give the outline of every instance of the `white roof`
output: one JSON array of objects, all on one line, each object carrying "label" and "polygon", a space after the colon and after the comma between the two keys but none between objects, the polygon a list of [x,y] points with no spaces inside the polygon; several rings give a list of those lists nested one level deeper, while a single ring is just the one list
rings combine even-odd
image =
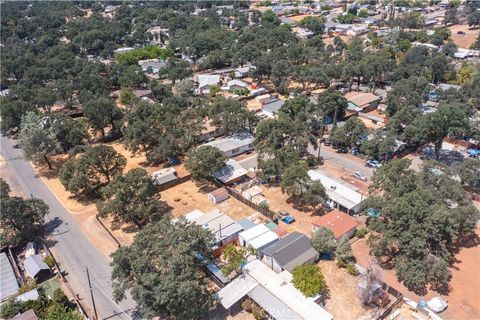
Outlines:
[{"label": "white roof", "polygon": [[228,183],[249,173],[248,172],[248,171],[241,166],[237,161],[233,159],[229,159],[226,163],[224,167],[214,173],[214,177],[224,183]]},{"label": "white roof", "polygon": [[367,197],[358,192],[359,189],[347,183],[331,177],[319,170],[309,170],[308,174],[311,179],[314,180],[320,181],[324,187],[329,198],[333,201],[348,209],[352,209],[366,199]]},{"label": "white roof", "polygon": [[185,215],[184,214],[184,218],[188,221],[192,222],[196,219],[204,215],[204,214],[201,210],[197,209],[194,210],[190,212]]},{"label": "white roof", "polygon": [[288,283],[285,276],[277,273],[258,260],[253,260],[246,265],[244,269],[244,274],[218,292],[218,297],[223,306],[228,308],[245,295],[245,292],[257,303],[277,320],[290,320],[294,319],[313,320],[329,320],[334,319],[332,315],[316,303],[306,297],[289,282]]},{"label": "white roof", "polygon": [[241,80],[236,79],[232,79],[234,80],[231,80],[227,82],[227,86],[230,87],[235,85],[240,86],[245,88],[249,85],[247,83]]},{"label": "white roof", "polygon": [[160,185],[168,182],[177,179],[176,172],[175,168],[170,167],[168,168],[163,169],[153,172],[151,175],[153,180],[155,184]]},{"label": "white roof", "polygon": [[235,149],[244,147],[250,144],[253,144],[254,139],[250,134],[246,133],[241,133],[223,138],[214,140],[205,144],[205,145],[209,145],[217,148],[221,151],[225,153]]},{"label": "white roof", "polygon": [[238,233],[243,230],[242,226],[230,217],[217,209],[214,209],[194,219],[194,222],[199,225],[210,230],[214,235],[217,241],[220,241],[230,236]]},{"label": "white roof", "polygon": [[247,245],[253,247],[254,249],[258,249],[263,247],[279,239],[278,235],[270,230],[269,228],[262,224],[261,224],[240,233],[239,237],[243,238],[247,243]]},{"label": "white roof", "polygon": [[214,75],[206,74],[204,75],[198,75],[198,80],[197,80],[199,84],[199,88],[208,87],[211,85],[214,85],[219,83],[220,81],[220,75]]}]

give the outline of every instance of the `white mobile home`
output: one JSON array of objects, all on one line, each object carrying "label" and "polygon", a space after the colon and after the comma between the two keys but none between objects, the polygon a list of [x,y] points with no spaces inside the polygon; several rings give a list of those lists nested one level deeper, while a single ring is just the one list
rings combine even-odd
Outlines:
[{"label": "white mobile home", "polygon": [[259,250],[271,244],[279,239],[278,235],[276,234],[267,227],[262,224],[254,227],[248,230],[241,232],[238,237],[240,245],[246,247],[251,247],[256,250]]},{"label": "white mobile home", "polygon": [[247,133],[240,133],[235,135],[215,140],[207,143],[204,145],[209,145],[217,148],[221,151],[228,157],[233,157],[246,152],[253,149],[253,136]]},{"label": "white mobile home", "polygon": [[166,168],[154,172],[151,174],[154,184],[159,186],[174,180],[178,179],[176,171],[174,168]]}]

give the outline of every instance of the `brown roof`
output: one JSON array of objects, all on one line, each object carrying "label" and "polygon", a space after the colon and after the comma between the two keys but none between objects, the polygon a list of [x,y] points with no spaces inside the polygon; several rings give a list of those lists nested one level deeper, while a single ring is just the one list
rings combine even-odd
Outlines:
[{"label": "brown roof", "polygon": [[38,318],[34,311],[31,308],[23,313],[19,314],[16,316],[10,319],[11,320],[38,320]]},{"label": "brown roof", "polygon": [[218,189],[217,189],[211,192],[210,194],[216,198],[217,197],[223,196],[224,195],[228,195],[228,191],[224,188],[223,187]]},{"label": "brown roof", "polygon": [[344,96],[347,100],[348,101],[355,104],[355,105],[359,107],[363,107],[375,101],[379,100],[380,97],[377,96],[371,93],[355,92],[350,92],[344,95]]},{"label": "brown roof", "polygon": [[334,234],[336,239],[338,239],[346,234],[350,231],[358,226],[358,222],[351,217],[351,216],[336,209],[316,219],[312,224],[318,227],[325,227],[331,230]]}]

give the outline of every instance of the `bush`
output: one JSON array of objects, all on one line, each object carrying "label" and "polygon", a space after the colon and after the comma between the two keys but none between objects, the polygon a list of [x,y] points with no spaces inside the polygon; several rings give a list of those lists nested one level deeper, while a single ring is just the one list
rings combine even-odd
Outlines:
[{"label": "bush", "polygon": [[348,264],[346,268],[348,274],[355,276],[357,276],[359,274],[357,269],[356,268],[354,264]]},{"label": "bush", "polygon": [[29,291],[36,288],[36,280],[30,277],[29,276],[23,286],[19,289],[19,294],[21,294]]},{"label": "bush", "polygon": [[253,309],[252,308],[253,301],[249,299],[247,299],[243,301],[241,305],[243,309],[244,310],[248,312],[249,312]]},{"label": "bush", "polygon": [[259,305],[254,302],[252,302],[252,308],[251,306],[252,314],[256,320],[261,320],[266,318],[266,314],[265,310],[260,307]]},{"label": "bush", "polygon": [[53,268],[55,265],[55,258],[53,256],[49,255],[50,256],[46,256],[43,261],[51,268]]},{"label": "bush", "polygon": [[310,168],[314,167],[318,164],[318,160],[317,157],[316,157],[312,155],[308,155],[306,161],[308,167]]},{"label": "bush", "polygon": [[292,281],[293,285],[307,297],[312,297],[316,295],[321,293],[327,286],[323,275],[318,265],[314,264],[306,264],[295,267],[292,272],[293,277]]},{"label": "bush", "polygon": [[358,238],[363,238],[368,232],[369,231],[365,228],[361,228],[356,231],[355,236]]},{"label": "bush", "polygon": [[339,259],[336,262],[337,266],[340,268],[344,268],[348,267],[349,264],[343,260]]},{"label": "bush", "polygon": [[0,306],[0,318],[5,319],[9,319],[22,312],[23,312],[23,303],[19,302],[12,298],[7,301]]}]

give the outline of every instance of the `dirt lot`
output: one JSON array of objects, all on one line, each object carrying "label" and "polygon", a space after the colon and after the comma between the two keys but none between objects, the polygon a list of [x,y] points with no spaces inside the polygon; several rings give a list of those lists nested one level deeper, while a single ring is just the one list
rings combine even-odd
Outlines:
[{"label": "dirt lot", "polygon": [[[445,295],[440,294],[430,290],[425,297],[421,297],[427,300],[435,296],[442,296],[449,304],[448,309],[440,315],[446,319],[458,319],[467,320],[480,319],[480,274],[479,270],[480,256],[480,226],[478,226],[476,231],[477,237],[467,246],[462,248],[455,256],[455,263],[451,269],[452,277],[449,288],[449,293]],[[369,254],[369,250],[365,238],[359,240],[352,244],[352,248],[358,263],[363,267],[367,267],[372,258]],[[413,300],[417,301],[421,298],[409,290],[396,280],[395,270],[384,270],[382,280],[401,292],[407,297]]]},{"label": "dirt lot", "polygon": [[161,192],[161,199],[169,204],[172,208],[172,217],[180,217],[196,209],[206,212],[216,208],[225,213],[235,220],[239,220],[248,217],[256,217],[261,219],[262,215],[254,210],[233,198],[230,198],[218,204],[213,204],[208,198],[207,194],[217,188],[203,188],[199,189],[192,180],[183,183]]},{"label": "dirt lot", "polygon": [[[470,29],[468,25],[456,25],[449,27],[450,32],[451,30],[451,36],[452,40],[458,47],[463,48],[470,48],[470,46],[474,43],[478,36],[480,32],[480,29]],[[458,31],[462,31],[466,33],[464,34],[457,34]]]},{"label": "dirt lot", "polygon": [[[334,261],[326,261],[322,260],[318,263],[325,277],[329,291],[330,297],[325,304],[325,309],[333,315],[335,319],[357,319],[368,313],[368,309],[366,309],[358,298],[355,291],[356,289],[357,277],[348,274],[345,269],[338,268]],[[348,302],[348,307],[346,307],[346,302]]]}]

